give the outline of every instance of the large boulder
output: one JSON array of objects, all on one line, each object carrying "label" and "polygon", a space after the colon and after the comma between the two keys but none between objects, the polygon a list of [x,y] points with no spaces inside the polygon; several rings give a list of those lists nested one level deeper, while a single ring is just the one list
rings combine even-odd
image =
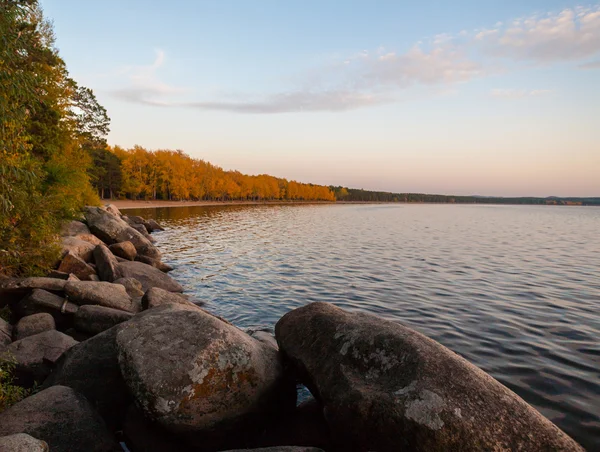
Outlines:
[{"label": "large boulder", "polygon": [[104,206],[104,210],[109,213],[117,217],[119,217],[122,215],[119,209],[113,204],[108,204]]},{"label": "large boulder", "polygon": [[38,313],[32,315],[26,316],[20,319],[13,331],[13,337],[15,341],[47,331],[56,329],[55,321],[51,314],[47,313]]},{"label": "large boulder", "polygon": [[74,346],[64,353],[58,361],[55,368],[43,384],[43,388],[57,385],[68,386],[85,396],[111,427],[117,427],[131,399],[120,371],[116,342],[117,326],[103,332]]},{"label": "large boulder", "polygon": [[25,433],[16,433],[16,434],[0,437],[0,452],[49,452],[48,444],[44,441],[39,440]]},{"label": "large boulder", "polygon": [[50,373],[54,365],[60,356],[67,350],[78,343],[73,338],[55,330],[50,330],[14,342],[6,348],[6,352],[16,360],[16,374],[18,384],[25,387],[30,387],[35,383],[41,383]]},{"label": "large boulder", "polygon": [[134,278],[129,277],[127,278],[119,278],[112,283],[119,284],[124,286],[128,294],[134,299],[143,297],[144,293],[142,285],[138,280]]},{"label": "large boulder", "polygon": [[65,223],[61,229],[61,236],[64,237],[73,236],[77,236],[81,234],[90,234],[90,230],[84,223],[79,221],[74,220],[67,223]]},{"label": "large boulder", "polygon": [[293,410],[295,403],[295,385],[284,377],[278,351],[255,340],[237,328],[196,307],[169,304],[145,311],[119,327],[117,342],[122,374],[139,407],[147,418],[174,432],[213,432],[217,434],[234,431],[239,435],[240,429],[254,427],[287,409]]},{"label": "large boulder", "polygon": [[110,251],[115,255],[130,261],[134,261],[137,255],[137,252],[134,245],[128,241],[116,243],[109,246]]},{"label": "large boulder", "polygon": [[0,318],[0,350],[2,350],[4,346],[9,345],[12,341],[12,326],[7,322],[4,319]]},{"label": "large boulder", "polygon": [[169,276],[157,269],[149,265],[135,261],[120,262],[117,266],[122,277],[131,277],[137,279],[142,285],[144,291],[146,291],[154,286],[172,292],[183,292],[183,287]]},{"label": "large boulder", "polygon": [[170,303],[191,306],[198,306],[191,302],[184,296],[178,293],[173,293],[157,287],[149,288],[144,295],[141,302],[142,308],[144,310]]},{"label": "large boulder", "polygon": [[102,419],[93,409],[85,398],[71,389],[63,386],[53,386],[23,400],[0,414],[0,435],[10,435],[18,433],[26,433],[47,443],[52,452],[114,452],[120,449],[113,436],[107,429]]},{"label": "large boulder", "polygon": [[135,247],[138,253],[150,257],[160,259],[160,253],[156,247],[145,237],[120,218],[108,213],[100,208],[88,207],[86,211],[86,219],[91,231],[99,238],[108,244],[118,243],[126,241],[130,241]]},{"label": "large boulder", "polygon": [[63,238],[61,243],[62,249],[61,254],[61,258],[69,254],[76,256],[86,262],[90,262],[92,259],[92,255],[95,245],[76,236],[69,236]]},{"label": "large boulder", "polygon": [[112,282],[121,277],[118,267],[118,262],[112,252],[104,245],[98,245],[94,250],[94,258],[97,268],[98,275],[101,281],[105,281]]},{"label": "large boulder", "polygon": [[78,257],[71,252],[69,252],[63,256],[62,260],[57,270],[64,273],[73,274],[81,280],[90,280],[93,275],[96,275],[96,272],[93,267],[89,265],[82,259]]},{"label": "large boulder", "polygon": [[522,399],[484,372],[440,344],[409,328],[368,314],[347,312],[327,303],[313,303],[288,313],[276,324],[276,337],[282,352],[298,370],[302,380],[324,406],[324,413],[335,441],[341,449],[390,451],[403,450],[521,450],[525,451],[560,450],[582,450],[580,446]]},{"label": "large boulder", "polygon": [[71,301],[81,306],[89,304],[102,306],[121,310],[134,313],[139,311],[139,305],[136,304],[127,293],[124,286],[107,282],[72,281],[65,284],[65,292]]},{"label": "large boulder", "polygon": [[74,326],[78,331],[94,335],[102,332],[114,326],[130,319],[133,315],[133,313],[102,306],[90,305],[83,305],[76,313],[74,317]]}]

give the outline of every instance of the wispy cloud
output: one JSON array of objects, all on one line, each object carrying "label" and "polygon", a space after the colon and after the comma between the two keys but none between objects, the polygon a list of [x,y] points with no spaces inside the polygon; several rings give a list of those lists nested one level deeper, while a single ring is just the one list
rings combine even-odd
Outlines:
[{"label": "wispy cloud", "polygon": [[552,93],[552,90],[544,89],[531,90],[515,89],[494,89],[489,93],[492,97],[508,99],[518,99],[530,97],[538,97],[548,95]]},{"label": "wispy cloud", "polygon": [[[518,69],[522,65],[576,62],[581,69],[595,69],[600,67],[600,60],[588,61],[600,55],[600,5],[595,7],[578,7],[557,12],[521,18],[507,23],[498,22],[490,28],[469,31],[464,30],[456,34],[441,34],[418,43],[405,52],[389,51],[381,48],[374,51],[362,51],[320,68],[321,78],[310,75],[310,83],[300,83],[283,92],[239,95],[235,97],[180,101],[180,96],[185,90],[161,82],[158,75],[166,60],[165,53],[159,50],[152,65],[128,68],[126,86],[114,91],[114,95],[124,100],[149,105],[167,107],[182,107],[242,113],[272,113],[351,110],[398,101],[403,91],[413,86],[435,87],[436,93],[455,89],[455,85],[502,71]],[[549,94],[550,90],[496,89],[491,91],[491,96],[501,98],[515,98],[534,97]]]}]

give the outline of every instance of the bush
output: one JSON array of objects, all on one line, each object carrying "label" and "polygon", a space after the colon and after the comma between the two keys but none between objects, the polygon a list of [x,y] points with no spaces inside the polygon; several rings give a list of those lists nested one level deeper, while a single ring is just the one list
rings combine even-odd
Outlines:
[{"label": "bush", "polygon": [[16,360],[11,356],[5,353],[4,355],[0,355],[0,412],[1,412],[28,396],[32,391],[14,384],[14,372],[16,365]]}]

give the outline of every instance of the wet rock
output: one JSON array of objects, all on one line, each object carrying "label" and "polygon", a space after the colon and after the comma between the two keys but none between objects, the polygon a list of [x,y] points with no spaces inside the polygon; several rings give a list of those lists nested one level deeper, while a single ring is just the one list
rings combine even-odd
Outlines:
[{"label": "wet rock", "polygon": [[124,286],[128,294],[134,299],[143,297],[144,293],[142,285],[138,280],[134,278],[129,277],[127,278],[119,278],[112,283],[119,284]]},{"label": "wet rock", "polygon": [[132,243],[128,241],[117,243],[109,246],[110,251],[115,255],[130,261],[133,261],[137,255],[137,251]]},{"label": "wet rock", "polygon": [[25,433],[19,433],[11,435],[0,437],[0,452],[49,452],[48,444],[44,441],[39,440]]},{"label": "wet rock", "polygon": [[79,282],[68,282],[65,286],[65,292],[68,296],[70,300],[79,305],[97,305],[134,313],[139,311],[139,307],[131,298],[127,293],[124,286],[107,282],[92,282],[83,281]]},{"label": "wet rock", "polygon": [[82,234],[90,234],[89,228],[82,222],[74,220],[64,224],[60,232],[62,237],[75,236]]},{"label": "wet rock", "polygon": [[184,296],[180,294],[167,291],[157,287],[153,287],[148,289],[144,295],[141,302],[142,308],[144,310],[170,303],[191,306],[198,306],[191,302]]},{"label": "wet rock", "polygon": [[97,272],[100,280],[111,282],[121,277],[118,267],[118,262],[112,252],[104,245],[98,245],[94,250],[93,256],[97,266]]},{"label": "wet rock", "polygon": [[130,312],[126,312],[121,310],[101,306],[89,305],[83,305],[76,313],[74,317],[74,325],[77,330],[86,333],[94,335],[102,332],[114,326],[130,319],[134,315]]},{"label": "wet rock", "polygon": [[116,342],[118,326],[107,330],[70,348],[58,361],[55,368],[43,384],[43,388],[59,385],[67,386],[84,395],[91,404],[102,416],[110,427],[115,428],[119,426],[126,408],[132,401],[120,372]]},{"label": "wet rock", "polygon": [[324,407],[324,413],[337,445],[343,449],[388,451],[397,450],[521,450],[525,451],[558,450],[582,450],[574,441],[515,394],[482,371],[440,344],[404,326],[367,314],[346,312],[328,303],[313,303],[286,314],[276,325],[276,335],[281,351],[298,370],[302,380]]},{"label": "wet rock", "polygon": [[73,315],[79,307],[73,303],[69,302],[62,297],[42,289],[34,289],[31,294],[23,299],[14,306],[13,310],[20,317],[28,316],[39,313],[48,313],[52,315],[56,324],[60,327],[62,327],[69,323]]},{"label": "wet rock", "polygon": [[122,277],[131,277],[137,279],[142,285],[144,292],[153,287],[157,287],[172,292],[183,292],[183,287],[178,283],[167,275],[159,270],[149,265],[136,261],[120,262],[118,268]]},{"label": "wet rock", "polygon": [[140,233],[148,240],[152,243],[154,243],[155,239],[150,235],[144,225],[140,224],[130,224],[130,228],[131,227]]},{"label": "wet rock", "polygon": [[159,225],[154,219],[149,219],[144,222],[144,224],[148,230],[148,232],[160,231],[164,231],[164,228]]},{"label": "wet rock", "polygon": [[27,398],[19,402],[0,414],[0,435],[8,435],[24,432],[47,443],[52,452],[112,452],[120,450],[114,438],[100,417],[93,409],[85,398],[71,389],[63,386],[53,386]]},{"label": "wet rock", "polygon": [[140,255],[136,256],[135,260],[146,264],[158,269],[159,270],[165,273],[167,273],[173,270],[174,269],[170,266],[157,259],[150,258],[146,256],[145,256]]},{"label": "wet rock", "polygon": [[62,246],[61,257],[63,260],[65,256],[70,254],[79,258],[85,262],[90,262],[92,259],[92,254],[95,246],[87,241],[82,240],[78,237],[69,236],[62,239],[61,246]]},{"label": "wet rock", "polygon": [[96,274],[95,270],[82,259],[76,256],[72,252],[68,252],[63,258],[58,269],[58,271],[70,274],[74,274],[76,276],[81,280],[89,280],[91,276]]},{"label": "wet rock", "polygon": [[55,330],[56,328],[54,317],[47,313],[38,313],[32,315],[26,316],[20,319],[13,331],[14,340],[17,341],[46,331]]},{"label": "wet rock", "polygon": [[86,210],[86,218],[91,231],[99,238],[109,245],[115,243],[130,241],[135,247],[138,253],[150,257],[160,259],[160,253],[156,247],[145,237],[142,234],[131,227],[124,221],[120,218],[114,216],[99,208],[89,207]]},{"label": "wet rock", "polygon": [[16,370],[17,381],[19,385],[26,387],[31,387],[35,382],[40,383],[50,374],[54,364],[64,352],[77,343],[74,339],[62,333],[55,330],[50,330],[14,342],[7,347],[6,351],[15,358],[17,363]]},{"label": "wet rock", "polygon": [[118,328],[117,343],[122,374],[139,407],[146,417],[175,432],[209,432],[222,435],[234,429],[239,436],[241,428],[260,430],[256,427],[270,417],[276,417],[286,410],[293,410],[295,403],[295,385],[284,377],[278,353],[271,348],[253,339],[243,332],[196,307],[168,304],[143,312]]}]

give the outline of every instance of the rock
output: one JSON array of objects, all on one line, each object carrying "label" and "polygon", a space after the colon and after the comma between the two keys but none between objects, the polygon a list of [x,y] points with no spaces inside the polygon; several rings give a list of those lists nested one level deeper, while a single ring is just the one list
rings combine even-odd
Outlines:
[{"label": "rock", "polygon": [[116,342],[118,326],[107,330],[70,348],[58,361],[55,368],[43,384],[43,389],[57,385],[67,386],[84,395],[91,404],[103,417],[109,426],[116,427],[120,424],[126,408],[132,401],[120,372]]},{"label": "rock", "polygon": [[141,302],[142,308],[144,310],[170,303],[191,306],[197,306],[182,295],[177,293],[169,292],[163,289],[157,287],[149,288],[144,295]]},{"label": "rock", "polygon": [[104,245],[97,245],[93,253],[97,268],[97,272],[100,280],[111,282],[121,277],[118,267],[118,262],[109,248]]},{"label": "rock", "polygon": [[157,259],[150,258],[146,256],[141,255],[137,255],[139,256],[136,256],[135,260],[146,264],[152,266],[165,273],[167,273],[173,270],[173,268],[167,264],[164,263]]},{"label": "rock", "polygon": [[142,285],[144,291],[146,291],[152,287],[158,287],[171,292],[183,292],[183,287],[178,283],[167,275],[159,270],[153,267],[143,263],[135,261],[120,262],[118,268],[122,277],[131,277],[137,279]]},{"label": "rock", "polygon": [[156,247],[145,237],[142,234],[131,227],[123,220],[108,213],[99,208],[88,207],[86,210],[86,218],[91,231],[99,238],[108,244],[118,243],[126,241],[130,241],[135,247],[138,253],[153,258],[160,259],[160,253]]},{"label": "rock", "polygon": [[75,237],[81,240],[89,243],[93,245],[104,245],[105,243],[93,234],[89,233],[90,234],[81,234]]},{"label": "rock", "polygon": [[61,258],[63,258],[69,254],[73,255],[79,258],[85,262],[90,262],[92,258],[92,254],[95,247],[94,245],[77,237],[68,236],[70,237],[63,237],[61,245],[62,245]]},{"label": "rock", "polygon": [[74,325],[77,330],[86,333],[94,335],[102,332],[116,325],[126,321],[133,317],[133,313],[101,306],[89,305],[83,305],[76,313],[74,317]]},{"label": "rock", "polygon": [[276,350],[280,350],[279,349],[277,342],[275,338],[270,332],[264,331],[258,330],[260,331],[249,331],[248,334],[255,339],[263,343],[272,347]]},{"label": "rock", "polygon": [[47,313],[38,313],[21,318],[15,327],[13,332],[14,340],[17,341],[46,331],[55,330],[56,328],[54,317]]},{"label": "rock", "polygon": [[122,374],[139,407],[147,418],[174,432],[211,432],[224,435],[234,429],[239,436],[242,429],[260,430],[256,425],[295,407],[295,385],[284,377],[278,354],[275,350],[253,339],[243,332],[196,307],[171,304],[145,311],[118,328],[117,343]]},{"label": "rock", "polygon": [[97,305],[134,313],[139,311],[139,306],[133,302],[131,298],[127,293],[124,286],[107,282],[92,282],[82,281],[80,282],[68,282],[65,286],[65,292],[68,296],[70,300],[79,305]]},{"label": "rock", "polygon": [[82,342],[87,340],[94,336],[95,335],[88,334],[75,329],[76,328],[72,327],[65,330],[64,333],[79,342]]},{"label": "rock", "polygon": [[149,219],[144,222],[144,224],[148,230],[148,232],[160,231],[164,231],[164,228],[159,225],[154,219]]},{"label": "rock", "polygon": [[47,443],[52,452],[114,452],[120,448],[100,417],[93,409],[85,398],[71,389],[63,386],[53,386],[27,398],[19,402],[0,414],[0,435],[7,435],[24,432]]},{"label": "rock", "polygon": [[3,346],[9,345],[12,341],[12,326],[7,322],[4,319],[0,318],[0,350],[2,350]]},{"label": "rock", "polygon": [[324,407],[324,412],[335,442],[341,449],[386,451],[397,450],[525,450],[530,451],[553,450],[582,450],[575,442],[510,390],[476,367],[438,343],[402,325],[363,313],[350,313],[327,303],[313,303],[287,313],[277,324],[275,330],[280,349],[297,369],[302,380]]},{"label": "rock", "polygon": [[112,283],[119,284],[124,286],[127,292],[131,297],[132,299],[139,298],[143,297],[144,293],[142,285],[138,280],[134,278],[129,277],[127,278],[119,278]]},{"label": "rock", "polygon": [[162,427],[145,419],[139,409],[133,403],[127,410],[123,426],[123,434],[129,447],[136,451],[151,452],[173,452],[188,451],[191,449],[186,444],[178,440],[177,436],[172,433],[167,431]]},{"label": "rock", "polygon": [[154,244],[155,240],[148,232],[144,225],[140,224],[130,224],[130,226],[141,234],[149,241]]},{"label": "rock", "polygon": [[66,280],[69,278],[69,273],[61,272],[57,270],[51,270],[47,276],[50,278],[55,278],[59,279]]},{"label": "rock", "polygon": [[117,243],[109,246],[110,251],[115,255],[130,261],[133,261],[137,255],[137,251],[132,243],[128,241]]},{"label": "rock", "polygon": [[72,252],[68,252],[64,257],[58,268],[58,271],[66,273],[73,274],[81,280],[88,280],[91,276],[96,274],[95,270],[82,259],[76,256]]},{"label": "rock", "polygon": [[25,433],[19,433],[11,435],[0,437],[0,452],[49,452],[48,444],[44,441],[39,440]]},{"label": "rock", "polygon": [[53,292],[60,292],[64,291],[64,286],[66,285],[66,281],[58,279],[45,277],[31,277],[27,278],[10,278],[0,279],[0,295],[13,294],[26,294],[34,289],[42,289]]},{"label": "rock", "polygon": [[295,446],[274,446],[272,447],[259,448],[249,449],[231,449],[223,452],[325,452],[321,449],[313,447]]},{"label": "rock", "polygon": [[83,223],[79,221],[74,220],[64,224],[62,228],[60,233],[62,237],[72,236],[76,236],[80,234],[90,234],[89,228]]},{"label": "rock", "polygon": [[107,212],[115,216],[119,217],[122,215],[119,209],[113,204],[109,204],[104,207],[104,208]]},{"label": "rock", "polygon": [[24,387],[31,387],[35,382],[40,383],[49,375],[54,364],[63,353],[78,342],[72,338],[62,333],[55,330],[50,330],[14,342],[7,347],[6,351],[15,358],[17,363],[16,368],[17,383]]},{"label": "rock", "polygon": [[28,316],[39,313],[48,313],[52,315],[56,325],[60,328],[64,327],[70,323],[73,315],[80,307],[66,300],[62,297],[41,289],[34,289],[29,296],[26,297],[13,306],[13,311],[20,317]]}]

